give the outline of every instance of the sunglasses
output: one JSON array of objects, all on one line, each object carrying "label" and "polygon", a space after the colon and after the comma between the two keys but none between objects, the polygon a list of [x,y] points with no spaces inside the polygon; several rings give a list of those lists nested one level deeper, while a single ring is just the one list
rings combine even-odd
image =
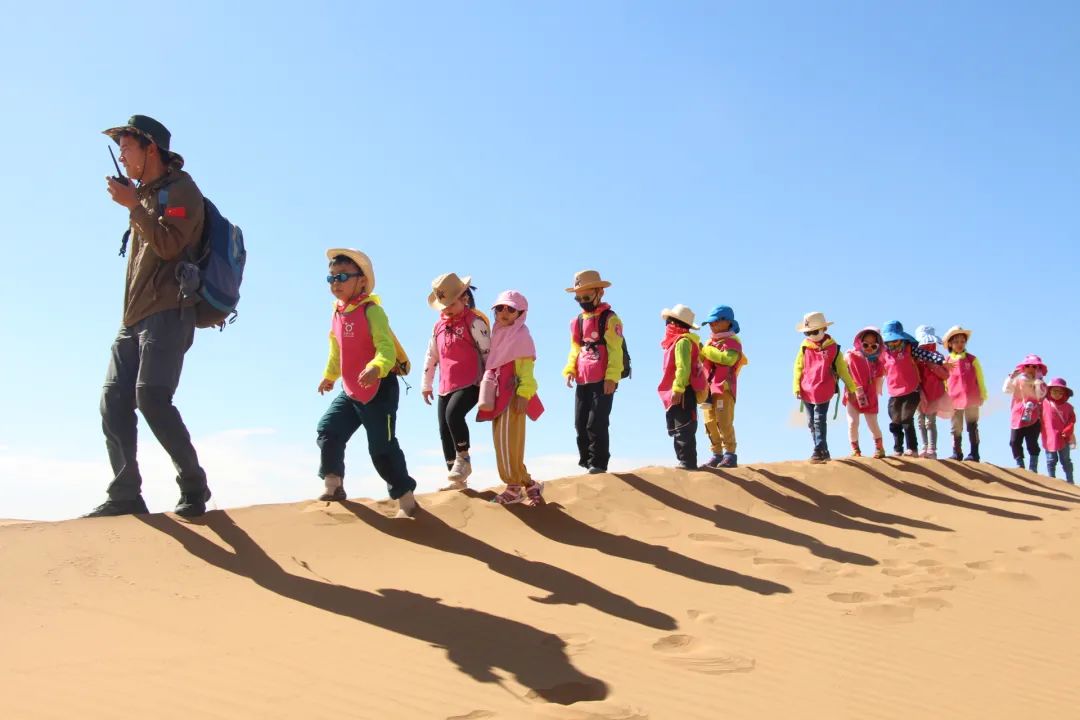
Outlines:
[{"label": "sunglasses", "polygon": [[826,332],[822,329],[817,329],[819,330],[805,331],[803,332],[804,336],[809,337],[813,337]]},{"label": "sunglasses", "polygon": [[594,295],[591,294],[582,296],[578,295],[575,295],[575,301],[579,303],[584,302],[591,301],[594,297]]},{"label": "sunglasses", "polygon": [[328,284],[339,283],[344,283],[353,277],[363,277],[364,273],[360,271],[353,273],[345,273],[329,274],[325,277]]},{"label": "sunglasses", "polygon": [[875,342],[862,342],[862,348],[868,350],[875,350],[879,348],[879,343]]},{"label": "sunglasses", "polygon": [[511,312],[518,313],[517,309],[509,305],[501,305],[496,305],[493,309],[496,313]]}]

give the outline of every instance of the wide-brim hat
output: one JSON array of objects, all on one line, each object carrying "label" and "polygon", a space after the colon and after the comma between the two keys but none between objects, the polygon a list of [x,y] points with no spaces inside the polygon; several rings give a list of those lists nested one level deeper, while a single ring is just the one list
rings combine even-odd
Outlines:
[{"label": "wide-brim hat", "polygon": [[375,284],[375,277],[371,260],[366,254],[358,250],[350,248],[331,248],[326,251],[326,257],[332,261],[335,257],[342,256],[346,257],[353,261],[360,269],[368,280],[366,291],[369,295],[374,292]]},{"label": "wide-brim hat", "polygon": [[921,325],[916,328],[915,336],[919,345],[927,345],[931,344],[936,345],[942,344],[942,340],[936,336],[936,332],[934,327],[929,325]]},{"label": "wide-brim hat", "polygon": [[1028,354],[1021,362],[1017,364],[1016,368],[1019,370],[1025,367],[1032,366],[1041,369],[1041,372],[1044,376],[1048,371],[1047,367],[1039,355],[1032,354]]},{"label": "wide-brim hat", "polygon": [[428,303],[431,308],[441,311],[455,302],[470,289],[471,281],[471,275],[460,278],[454,273],[448,273],[435,278],[432,283],[433,290],[428,297]]},{"label": "wide-brim hat", "polygon": [[611,283],[602,279],[600,273],[594,270],[584,270],[575,274],[574,283],[573,287],[566,288],[566,292],[573,293],[591,289],[602,289],[610,287]]},{"label": "wide-brim hat", "polygon": [[945,334],[943,338],[943,343],[946,347],[954,336],[963,335],[969,339],[972,333],[971,329],[966,329],[959,325],[957,325],[950,328]]},{"label": "wide-brim hat", "polygon": [[1072,397],[1073,393],[1073,390],[1067,386],[1066,381],[1062,378],[1058,377],[1050,380],[1047,384],[1047,389],[1048,391],[1054,388],[1061,388],[1067,392],[1067,397]]},{"label": "wide-brim hat", "polygon": [[892,321],[885,324],[882,331],[882,338],[885,343],[900,341],[904,341],[914,344],[918,344],[915,338],[906,332],[904,330],[902,323],[898,321]]},{"label": "wide-brim hat", "polygon": [[179,154],[170,151],[171,133],[162,123],[148,116],[136,114],[130,117],[127,124],[106,129],[102,132],[115,141],[118,145],[122,134],[132,134],[141,136],[158,146],[166,160],[171,156]]},{"label": "wide-brim hat", "polygon": [[834,324],[826,320],[826,316],[821,312],[812,312],[805,315],[802,322],[796,328],[797,331],[802,333],[815,331],[820,329],[824,329]]},{"label": "wide-brim hat", "polygon": [[681,304],[677,304],[670,308],[666,308],[662,310],[661,317],[665,319],[671,318],[679,321],[687,325],[696,330],[700,327],[694,323],[695,315],[691,309]]}]

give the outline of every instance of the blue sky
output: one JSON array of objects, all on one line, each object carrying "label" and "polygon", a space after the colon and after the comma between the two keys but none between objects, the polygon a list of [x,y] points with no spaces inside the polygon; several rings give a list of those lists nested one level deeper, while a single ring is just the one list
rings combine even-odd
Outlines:
[{"label": "blue sky", "polygon": [[[250,256],[238,322],[223,333],[199,331],[177,397],[222,506],[303,499],[318,491],[314,426],[329,401],[315,392],[324,365],[330,309],[322,251],[328,246],[351,245],[371,254],[391,323],[418,365],[435,317],[424,301],[432,278],[448,270],[473,275],[482,304],[511,286],[529,297],[545,416],[529,429],[528,462],[538,478],[561,477],[573,468],[572,393],[559,382],[575,307],[565,290],[578,269],[596,267],[615,284],[607,296],[624,320],[636,375],[619,389],[613,417],[613,468],[674,461],[658,398],[660,309],[681,301],[703,315],[718,302],[735,307],[750,364],[742,376],[736,420],[742,462],[804,458],[811,447],[790,392],[790,367],[800,339],[793,326],[810,310],[826,311],[845,347],[859,327],[900,318],[906,325],[969,326],[995,396],[983,425],[984,457],[1003,464],[1009,458],[1001,378],[1025,353],[1040,353],[1055,374],[1080,384],[1075,315],[1078,259],[1080,7],[1073,3],[655,3],[633,2],[307,3],[280,10],[264,3],[192,3],[105,13],[90,4],[39,2],[8,7],[0,35],[5,172],[0,177],[0,230],[6,262],[0,342],[0,517],[68,518],[101,501],[109,477],[98,411],[100,387],[120,313],[124,264],[116,253],[126,214],[107,199],[103,177],[112,170],[101,131],[138,111],[163,120],[201,189],[245,232]],[[441,482],[435,412],[421,402],[416,375],[399,411],[402,445],[423,490]],[[170,467],[144,426],[145,491],[152,508],[170,508],[177,494]],[[384,496],[359,439],[348,455],[350,494]],[[493,479],[488,426],[474,426],[480,481]],[[846,450],[846,428],[830,427],[834,455]]]}]

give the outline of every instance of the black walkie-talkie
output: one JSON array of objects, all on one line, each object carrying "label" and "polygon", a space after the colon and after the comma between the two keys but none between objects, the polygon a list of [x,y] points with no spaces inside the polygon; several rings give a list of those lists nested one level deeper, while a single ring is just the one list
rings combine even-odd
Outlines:
[{"label": "black walkie-talkie", "polygon": [[129,179],[124,176],[119,166],[115,155],[110,144],[108,148],[118,175],[112,178],[123,185],[129,185],[130,183]]}]

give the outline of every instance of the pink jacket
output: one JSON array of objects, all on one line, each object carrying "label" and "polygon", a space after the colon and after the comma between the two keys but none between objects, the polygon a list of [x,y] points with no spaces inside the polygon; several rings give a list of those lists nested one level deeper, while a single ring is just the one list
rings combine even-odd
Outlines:
[{"label": "pink jacket", "polygon": [[1031,379],[1022,374],[1007,377],[1002,391],[1012,394],[1011,407],[1011,429],[1018,429],[1032,425],[1041,421],[1041,411],[1032,412],[1032,419],[1025,424],[1022,420],[1025,403],[1032,402],[1040,405],[1046,396],[1046,387],[1044,381],[1040,378]]},{"label": "pink jacket", "polygon": [[1067,401],[1056,402],[1048,398],[1042,402],[1042,438],[1043,446],[1046,451],[1055,452],[1070,444],[1075,442],[1075,431],[1076,415],[1073,406]]},{"label": "pink jacket", "polygon": [[[852,348],[846,352],[848,367],[855,384],[862,390],[866,396],[867,404],[858,408],[860,413],[873,415],[879,413],[879,402],[878,397],[880,390],[879,379],[884,377],[885,371],[880,356],[873,361],[869,360],[863,353],[861,349]],[[850,401],[846,393],[843,401],[845,405]],[[855,342],[859,342],[858,336]]]},{"label": "pink jacket", "polygon": [[[919,375],[921,392],[919,410],[925,415],[938,415],[944,418],[948,418],[952,416],[954,409],[946,388],[946,381],[950,372],[943,366],[916,360]],[[936,350],[936,345],[925,347],[929,350]]]}]

